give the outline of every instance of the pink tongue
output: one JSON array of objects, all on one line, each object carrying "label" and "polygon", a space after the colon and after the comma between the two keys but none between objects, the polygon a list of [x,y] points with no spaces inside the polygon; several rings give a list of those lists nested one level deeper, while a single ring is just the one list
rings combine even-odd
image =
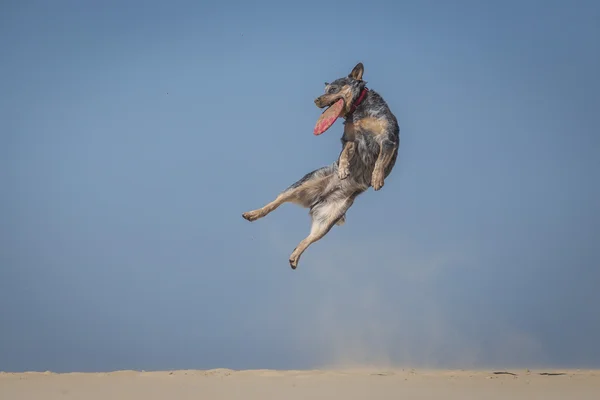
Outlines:
[{"label": "pink tongue", "polygon": [[340,115],[344,105],[344,100],[340,99],[335,103],[324,111],[319,118],[315,126],[314,131],[314,135],[319,135],[321,134],[331,127]]}]

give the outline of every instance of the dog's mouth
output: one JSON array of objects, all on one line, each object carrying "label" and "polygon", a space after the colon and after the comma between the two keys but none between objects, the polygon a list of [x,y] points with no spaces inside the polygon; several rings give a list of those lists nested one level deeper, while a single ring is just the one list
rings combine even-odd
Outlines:
[{"label": "dog's mouth", "polygon": [[341,99],[341,97],[333,97],[330,95],[325,95],[319,97],[315,99],[315,105],[319,108],[323,109],[324,108],[328,108],[335,104],[335,103]]},{"label": "dog's mouth", "polygon": [[326,108],[321,115],[318,120],[315,126],[314,131],[314,135],[320,135],[332,126],[340,115],[342,114],[345,107],[345,100],[342,98],[338,98],[326,103],[322,107],[315,99],[315,102],[319,108]]}]

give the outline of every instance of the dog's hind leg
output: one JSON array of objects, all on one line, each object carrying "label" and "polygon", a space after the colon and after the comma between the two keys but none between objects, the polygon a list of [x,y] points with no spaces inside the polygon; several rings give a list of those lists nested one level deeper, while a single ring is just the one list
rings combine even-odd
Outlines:
[{"label": "dog's hind leg", "polygon": [[304,207],[310,207],[313,203],[317,201],[317,197],[322,194],[328,180],[335,171],[335,167],[331,166],[326,166],[309,173],[283,191],[272,201],[261,208],[252,211],[246,212],[242,214],[243,218],[249,221],[254,221],[267,215],[286,202],[290,202],[298,204]]},{"label": "dog's hind leg", "polygon": [[283,192],[276,197],[276,199],[261,208],[254,210],[246,212],[242,214],[243,218],[249,221],[254,221],[265,216],[277,208],[284,203],[290,200],[289,197],[289,193]]},{"label": "dog's hind leg", "polygon": [[341,196],[341,194],[335,193],[329,198],[318,204],[311,210],[312,222],[311,230],[309,235],[299,243],[290,256],[289,262],[292,269],[296,269],[300,258],[304,251],[312,244],[324,237],[331,229],[336,224],[341,225],[345,219],[345,213],[352,205],[359,191],[349,196],[335,198],[335,196]]}]

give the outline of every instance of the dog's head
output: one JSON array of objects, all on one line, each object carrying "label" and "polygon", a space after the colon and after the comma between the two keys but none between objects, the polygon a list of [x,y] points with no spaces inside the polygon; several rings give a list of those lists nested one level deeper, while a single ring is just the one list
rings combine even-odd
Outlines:
[{"label": "dog's head", "polygon": [[331,83],[325,82],[325,93],[314,100],[315,104],[320,108],[324,108],[330,106],[341,98],[344,99],[344,109],[341,115],[344,115],[350,112],[352,106],[359,97],[363,88],[365,87],[366,83],[362,78],[364,71],[364,67],[362,63],[358,63],[353,69],[348,76],[337,79]]}]

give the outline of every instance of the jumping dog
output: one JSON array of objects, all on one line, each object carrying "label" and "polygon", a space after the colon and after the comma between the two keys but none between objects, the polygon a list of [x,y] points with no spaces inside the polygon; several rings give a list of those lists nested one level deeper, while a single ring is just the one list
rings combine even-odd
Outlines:
[{"label": "jumping dog", "polygon": [[334,225],[344,225],[347,210],[353,205],[355,198],[372,186],[375,191],[380,190],[395,165],[399,143],[399,126],[396,118],[382,97],[376,92],[367,88],[363,80],[364,66],[359,62],[348,75],[325,84],[324,94],[313,100],[317,107],[324,108],[329,107],[341,98],[344,99],[344,107],[340,116],[344,118],[344,131],[341,139],[342,149],[337,160],[332,164],[310,172],[279,194],[273,201],[258,209],[243,213],[242,217],[249,221],[254,221],[267,215],[284,203],[290,202],[309,209],[312,222],[310,234],[298,244],[290,256],[289,263],[292,269],[296,269],[301,256],[308,247],[325,236]]}]

